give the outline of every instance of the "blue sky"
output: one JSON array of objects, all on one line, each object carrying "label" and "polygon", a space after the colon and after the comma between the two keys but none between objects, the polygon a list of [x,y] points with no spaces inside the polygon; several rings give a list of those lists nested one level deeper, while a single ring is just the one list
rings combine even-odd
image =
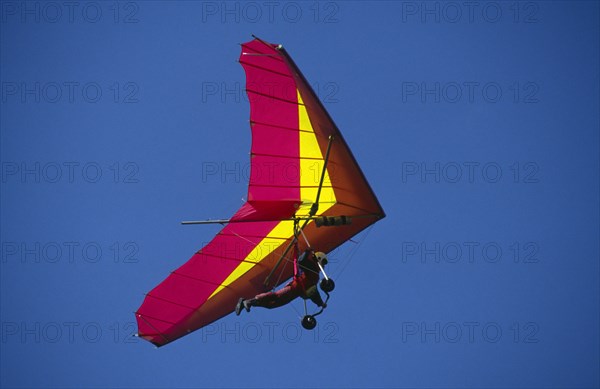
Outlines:
[{"label": "blue sky", "polygon": [[[1,2],[1,116],[1,331],[0,386],[4,388],[89,387],[412,387],[472,388],[599,387],[599,367],[599,10],[597,2],[250,2]],[[232,315],[159,350],[135,337],[134,313],[146,293],[216,234],[216,226],[179,226],[181,220],[230,217],[245,195],[250,139],[244,72],[237,62],[239,47],[253,35],[285,45],[337,123],[389,216],[331,255],[331,271],[338,286],[315,332],[302,332],[298,320],[301,302],[274,311],[258,310],[238,318]]]}]

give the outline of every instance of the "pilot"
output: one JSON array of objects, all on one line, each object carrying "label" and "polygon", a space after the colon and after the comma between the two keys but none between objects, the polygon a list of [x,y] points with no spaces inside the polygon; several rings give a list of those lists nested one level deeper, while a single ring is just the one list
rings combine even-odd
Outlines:
[{"label": "pilot", "polygon": [[302,297],[304,300],[309,299],[315,304],[320,307],[325,308],[326,304],[323,300],[318,290],[317,286],[320,276],[319,262],[323,267],[328,263],[326,255],[322,252],[315,252],[309,249],[304,252],[298,259],[298,266],[299,270],[289,283],[279,290],[275,292],[269,292],[260,294],[251,299],[240,298],[235,309],[236,315],[239,315],[243,307],[248,313],[251,306],[262,307],[270,309],[282,306],[292,301],[298,297]]}]

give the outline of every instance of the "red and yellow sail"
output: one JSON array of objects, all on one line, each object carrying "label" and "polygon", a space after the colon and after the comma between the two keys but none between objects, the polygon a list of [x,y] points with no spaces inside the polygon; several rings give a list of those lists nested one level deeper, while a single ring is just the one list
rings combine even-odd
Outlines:
[{"label": "red and yellow sail", "polygon": [[[284,258],[266,285],[265,281],[294,237],[293,217],[307,217],[316,199],[322,173],[324,177],[315,216],[352,216],[352,224],[333,227],[319,227],[311,220],[303,231],[313,248],[325,252],[331,251],[362,230],[385,216],[384,212],[338,129],[308,83],[291,58],[281,46],[255,39],[242,45],[240,61],[246,73],[246,88],[250,103],[250,122],[252,133],[251,170],[247,201],[235,214],[230,221],[210,242],[147,294],[136,314],[139,336],[159,346],[166,344],[202,327],[232,312],[239,297],[250,297],[280,284],[292,276],[293,268],[291,258]],[[326,151],[331,140],[327,169],[323,173]],[[300,240],[300,249],[305,248],[305,242]]]}]

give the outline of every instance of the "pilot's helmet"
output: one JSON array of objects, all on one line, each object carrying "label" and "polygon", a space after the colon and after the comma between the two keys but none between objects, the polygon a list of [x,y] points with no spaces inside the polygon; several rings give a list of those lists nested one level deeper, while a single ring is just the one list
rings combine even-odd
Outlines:
[{"label": "pilot's helmet", "polygon": [[328,261],[326,254],[322,252],[315,252],[315,257],[320,264],[325,265],[329,262]]}]

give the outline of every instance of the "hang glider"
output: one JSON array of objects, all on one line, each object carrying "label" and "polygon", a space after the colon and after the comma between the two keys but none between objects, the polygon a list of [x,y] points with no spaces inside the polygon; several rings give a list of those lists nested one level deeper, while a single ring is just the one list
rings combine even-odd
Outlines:
[{"label": "hang glider", "polygon": [[252,41],[243,44],[239,60],[246,73],[246,89],[250,103],[250,124],[252,132],[251,167],[247,201],[230,219],[213,221],[183,222],[189,224],[216,222],[225,224],[224,228],[205,246],[146,295],[142,304],[135,314],[138,326],[138,336],[158,346],[162,346],[232,313],[240,297],[249,297],[272,289],[292,277],[294,269],[290,248],[294,244],[299,251],[310,247],[328,253],[386,215],[340,132],[311,87],[282,45],[268,43],[255,37]]}]

